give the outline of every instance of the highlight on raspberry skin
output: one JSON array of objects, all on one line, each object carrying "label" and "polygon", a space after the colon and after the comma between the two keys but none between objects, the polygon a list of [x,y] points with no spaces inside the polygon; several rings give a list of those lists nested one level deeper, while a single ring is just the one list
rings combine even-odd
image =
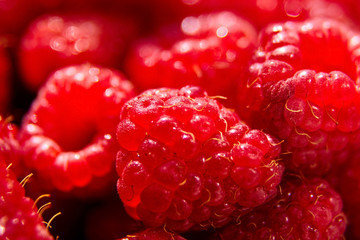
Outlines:
[{"label": "highlight on raspberry skin", "polygon": [[293,176],[285,178],[279,189],[279,195],[270,202],[245,215],[237,221],[223,228],[214,238],[214,240],[237,239],[272,239],[276,240],[285,239],[331,239],[335,240],[344,238],[344,234],[347,221],[345,215],[342,210],[342,201],[340,196],[325,180],[316,178],[311,180],[305,179],[300,179]]},{"label": "highlight on raspberry skin", "polygon": [[21,152],[19,143],[17,138],[18,132],[18,127],[12,123],[12,116],[6,117],[6,118],[0,115],[0,159],[6,163],[7,165],[11,165],[11,170],[15,173],[17,177],[21,176],[26,170],[21,163]]},{"label": "highlight on raspberry skin", "polygon": [[62,191],[69,191],[75,188],[86,188],[92,194],[90,185],[99,184],[95,179],[100,178],[99,183],[109,178],[108,184],[111,184],[114,168],[114,163],[117,147],[115,136],[115,131],[121,108],[125,101],[134,95],[132,85],[120,72],[90,64],[72,66],[56,71],[39,92],[30,109],[23,120],[20,131],[20,144],[24,153],[24,164],[35,173],[40,180],[39,185],[46,187],[53,187]]},{"label": "highlight on raspberry skin", "polygon": [[50,14],[42,16],[34,20],[28,28],[24,36],[22,37],[18,55],[23,80],[26,86],[31,90],[35,92],[43,85],[46,80],[54,71],[69,65],[80,64],[88,62],[115,68],[120,68],[126,50],[131,40],[137,35],[137,26],[133,18],[124,16],[115,18],[110,15],[106,15],[94,12],[94,13],[73,14],[69,13],[65,14]]},{"label": "highlight on raspberry skin", "polygon": [[251,129],[238,118],[237,114],[221,105],[214,97],[208,96],[204,90],[195,86],[186,86],[180,89],[163,88],[148,90],[124,103],[117,130],[117,138],[121,147],[117,155],[116,168],[119,178],[117,187],[119,195],[127,211],[131,216],[144,222],[145,226],[154,227],[166,226],[169,231],[182,232],[192,229],[205,229],[222,227],[243,211],[259,206],[273,198],[277,192],[277,187],[281,180],[284,169],[283,163],[279,160],[280,146],[276,139],[259,130]]},{"label": "highlight on raspberry skin", "polygon": [[278,24],[273,24],[263,30],[260,39],[260,45],[254,56],[254,60],[249,69],[249,76],[247,80],[240,82],[238,98],[239,114],[254,127],[263,129],[276,137],[280,140],[284,140],[283,147],[283,157],[287,166],[291,169],[307,176],[323,176],[332,169],[346,162],[349,155],[357,149],[357,139],[360,132],[360,112],[358,84],[359,72],[358,64],[360,35],[352,30],[348,25],[329,19],[315,19],[302,22],[289,22]]},{"label": "highlight on raspberry skin", "polygon": [[139,89],[144,90],[152,88],[167,87],[173,87],[177,88],[190,84],[203,87],[209,94],[235,98],[235,90],[234,86],[237,80],[245,70],[255,47],[257,35],[256,31],[250,23],[241,17],[229,11],[214,12],[197,16],[189,16],[183,19],[181,23],[174,26],[167,27],[169,32],[173,32],[178,34],[161,35],[162,30],[158,35],[151,38],[140,40],[133,48],[128,58],[126,66],[130,77]]}]

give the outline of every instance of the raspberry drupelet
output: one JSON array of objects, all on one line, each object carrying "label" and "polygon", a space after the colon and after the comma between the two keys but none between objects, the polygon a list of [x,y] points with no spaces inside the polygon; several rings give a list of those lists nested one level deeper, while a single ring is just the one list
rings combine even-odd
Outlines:
[{"label": "raspberry drupelet", "polygon": [[276,139],[259,130],[251,129],[239,119],[236,113],[225,107],[199,87],[191,86],[186,86],[180,89],[163,88],[148,90],[127,102],[122,109],[117,130],[117,138],[121,147],[116,159],[116,167],[119,178],[117,187],[119,195],[128,213],[136,219],[142,220],[147,226],[154,227],[165,225],[166,229],[177,232],[182,232],[191,229],[207,229],[211,227],[217,228],[223,226],[233,218],[248,210],[264,203],[275,196],[284,168],[283,163],[277,159],[281,148]]},{"label": "raspberry drupelet", "polygon": [[340,165],[347,160],[357,142],[360,132],[360,94],[358,89],[359,79],[360,35],[352,31],[349,26],[329,19],[315,19],[302,22],[289,22],[271,25],[263,30],[260,40],[260,46],[254,56],[254,60],[249,69],[249,78],[240,82],[238,98],[239,114],[254,127],[263,129],[276,137],[280,140],[284,140],[283,147],[283,156],[285,163],[290,169],[300,172],[306,176],[323,176],[333,167]]},{"label": "raspberry drupelet", "polygon": [[267,204],[261,206],[244,216],[236,222],[228,225],[221,230],[215,239],[219,239],[223,240],[228,239],[245,239],[254,240],[261,239],[284,240],[296,239],[311,240],[315,239],[322,240],[336,240],[344,238],[344,234],[347,222],[345,215],[342,210],[342,200],[340,196],[325,180],[318,178],[308,180],[295,177],[284,177],[284,181],[281,183],[278,196]]},{"label": "raspberry drupelet", "polygon": [[172,26],[166,31],[177,34],[160,35],[156,37],[142,41],[135,46],[130,55],[127,65],[128,72],[135,85],[142,90],[153,88],[166,87],[182,87],[188,84],[202,86],[210,95],[219,95],[227,97],[234,97],[236,88],[234,88],[238,77],[248,67],[248,63],[255,47],[257,34],[254,28],[250,23],[233,13],[224,11],[200,15],[196,17],[192,16],[184,18],[180,26]]},{"label": "raspberry drupelet", "polygon": [[114,164],[117,148],[115,133],[116,126],[122,105],[127,100],[134,95],[131,83],[118,71],[94,65],[85,64],[72,66],[58,70],[49,78],[47,83],[42,87],[32,105],[23,120],[20,133],[20,143],[24,153],[24,164],[35,172],[37,176],[43,179],[40,184],[47,184],[63,191],[69,191],[77,187],[84,188],[93,180],[99,177],[105,179],[113,170],[115,174]]}]

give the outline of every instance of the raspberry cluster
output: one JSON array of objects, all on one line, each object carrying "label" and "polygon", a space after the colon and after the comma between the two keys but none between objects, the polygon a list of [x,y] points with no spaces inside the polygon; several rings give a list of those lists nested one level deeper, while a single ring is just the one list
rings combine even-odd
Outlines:
[{"label": "raspberry cluster", "polygon": [[[275,240],[310,239],[326,240],[360,239],[360,32],[360,2],[356,0],[269,0],[244,1],[222,0],[31,0],[0,0],[0,239],[43,239],[110,240],[149,239],[180,240],[271,239]],[[50,195],[51,202],[44,202]]]}]

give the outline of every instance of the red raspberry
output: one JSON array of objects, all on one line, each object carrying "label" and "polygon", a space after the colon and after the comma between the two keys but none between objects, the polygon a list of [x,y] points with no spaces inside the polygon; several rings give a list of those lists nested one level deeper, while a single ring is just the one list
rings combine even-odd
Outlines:
[{"label": "red raspberry", "polygon": [[85,187],[96,177],[106,178],[113,169],[116,152],[116,140],[114,140],[116,126],[122,105],[133,93],[132,85],[117,71],[88,64],[72,66],[56,71],[40,91],[31,108],[23,120],[21,131],[20,141],[25,157],[25,164],[44,180],[41,184],[50,184],[63,191],[68,191],[76,187]]},{"label": "red raspberry", "polygon": [[[21,184],[17,181],[13,172],[9,168],[7,164],[4,160],[10,160],[2,158],[4,157],[1,153],[0,158],[0,239],[23,240],[23,239],[32,240],[53,240],[53,237],[49,233],[43,224],[42,219],[38,214],[36,207],[31,199],[25,196],[25,191]],[[4,146],[1,140],[0,145],[1,152]]]},{"label": "red raspberry", "polygon": [[186,240],[186,239],[176,234],[168,232],[161,228],[149,228],[145,230],[134,234],[128,235],[125,237],[117,240]]},{"label": "red raspberry", "polygon": [[11,89],[10,82],[10,76],[11,64],[5,48],[0,44],[0,114],[4,114],[7,112],[9,103],[10,103],[10,93]]},{"label": "red raspberry", "polygon": [[132,20],[125,18],[117,18],[95,14],[73,14],[69,13],[61,15],[48,15],[41,17],[33,22],[30,26],[22,39],[19,54],[19,58],[21,70],[25,83],[31,90],[37,90],[45,81],[52,72],[63,67],[74,64],[80,64],[86,62],[103,65],[109,67],[119,67],[126,48],[130,40],[134,37],[136,30],[135,24]]},{"label": "red raspberry", "polygon": [[242,117],[252,123],[254,127],[264,129],[284,142],[283,147],[285,162],[291,169],[301,172],[306,175],[312,175],[322,176],[331,168],[344,162],[351,153],[352,146],[357,144],[357,137],[360,133],[360,94],[357,88],[360,50],[360,36],[353,33],[348,26],[328,19],[318,19],[299,23],[289,22],[269,26],[262,32],[261,45],[255,55],[255,62],[249,67],[250,77],[240,82],[239,93],[239,112]]},{"label": "red raspberry", "polygon": [[340,194],[343,200],[344,204],[344,211],[347,215],[349,220],[349,225],[347,231],[349,237],[348,239],[360,239],[360,153],[355,153],[351,158],[345,165],[340,168],[335,169],[328,177],[329,181],[335,185],[337,190]]},{"label": "red raspberry", "polygon": [[331,239],[335,240],[342,239],[346,225],[346,218],[342,210],[342,200],[338,193],[333,190],[327,182],[322,179],[302,180],[285,178],[279,189],[279,196],[270,202],[262,206],[242,217],[237,224],[231,224],[223,229],[217,239],[247,239],[251,240],[264,239],[282,240],[287,239],[296,239],[311,240],[315,239],[322,240],[327,240]]},{"label": "red raspberry", "polygon": [[281,179],[284,168],[282,162],[277,161],[280,148],[275,139],[259,130],[252,130],[240,120],[234,112],[226,108],[210,97],[199,87],[187,86],[180,89],[161,88],[149,90],[130,100],[123,107],[117,131],[117,137],[121,147],[117,157],[117,172],[120,177],[118,181],[118,193],[129,214],[136,219],[142,220],[147,226],[156,227],[165,224],[167,229],[180,232],[185,231],[193,227],[198,228],[220,227],[226,224],[237,211],[261,205],[276,194],[276,188]]},{"label": "red raspberry", "polygon": [[239,76],[247,66],[247,64],[253,51],[256,38],[256,33],[253,27],[249,22],[230,12],[221,12],[219,13],[206,14],[196,17],[188,17],[183,20],[181,24],[181,31],[179,26],[168,29],[171,33],[181,32],[175,40],[172,35],[170,40],[165,37],[161,37],[155,40],[147,40],[136,45],[129,59],[128,66],[129,73],[135,84],[142,90],[160,87],[180,87],[190,84],[198,85],[204,88],[212,95],[234,96],[234,84]]}]

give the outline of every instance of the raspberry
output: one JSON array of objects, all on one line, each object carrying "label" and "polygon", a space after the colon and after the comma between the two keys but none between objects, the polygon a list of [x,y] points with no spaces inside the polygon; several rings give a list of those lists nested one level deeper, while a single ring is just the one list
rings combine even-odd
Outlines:
[{"label": "raspberry", "polygon": [[249,78],[241,80],[239,90],[239,112],[242,117],[253,124],[252,126],[265,130],[279,139],[284,140],[283,149],[285,162],[290,169],[299,171],[306,176],[322,176],[332,168],[343,163],[351,153],[360,129],[360,116],[359,93],[357,89],[360,36],[351,31],[349,27],[338,22],[327,19],[318,19],[297,23],[293,22],[271,25],[263,31],[260,39],[261,45],[255,55],[255,59],[249,70]]},{"label": "raspberry", "polygon": [[360,238],[360,229],[359,231],[360,223],[360,219],[359,215],[360,207],[360,159],[360,153],[355,153],[345,165],[332,171],[327,177],[331,183],[335,186],[336,190],[340,193],[344,203],[344,212],[348,215],[349,225],[347,229],[348,234],[350,235],[348,239],[356,239]]},{"label": "raspberry", "polygon": [[242,217],[237,224],[231,224],[223,229],[220,233],[217,239],[272,239],[276,240],[289,239],[324,239],[341,239],[345,230],[346,224],[346,218],[342,210],[342,203],[341,198],[338,193],[334,191],[328,183],[322,179],[303,180],[287,178],[280,186],[278,197]]},{"label": "raspberry", "polygon": [[[253,27],[250,23],[238,16],[230,12],[220,12],[218,13],[205,14],[197,17],[186,17],[181,24],[181,33],[177,34],[178,38],[167,39],[166,36],[153,40],[145,40],[135,46],[133,51],[128,60],[128,71],[135,84],[142,90],[161,87],[180,87],[190,84],[198,85],[206,89],[210,94],[214,95],[233,96],[235,93],[233,87],[238,77],[246,67],[254,48],[256,37],[256,33]],[[180,28],[176,26],[167,31],[173,32],[180,32]]]},{"label": "raspberry", "polygon": [[130,40],[134,37],[136,30],[135,24],[132,19],[122,18],[116,18],[99,14],[73,14],[69,13],[61,15],[45,15],[35,20],[30,26],[22,39],[19,54],[20,67],[25,83],[29,89],[36,91],[45,81],[52,72],[60,68],[75,64],[81,64],[85,62],[102,65],[109,67],[119,67],[126,48]]},{"label": "raspberry", "polygon": [[134,234],[129,235],[123,238],[117,240],[186,240],[186,239],[176,234],[168,232],[161,228],[149,228],[147,229],[142,231]]},{"label": "raspberry", "polygon": [[[10,170],[5,161],[11,159],[5,159],[3,155],[0,155],[0,238],[3,239],[19,240],[23,239],[34,240],[49,240],[53,239],[45,227],[42,222],[42,218],[38,215],[37,210],[34,206],[34,202],[30,198],[26,197],[24,189],[16,179],[14,173]],[[0,147],[3,151],[3,142],[0,142]]]},{"label": "raspberry", "polygon": [[259,130],[251,129],[241,121],[234,112],[224,107],[199,87],[191,86],[186,86],[180,89],[163,88],[148,90],[130,100],[124,105],[120,117],[120,122],[117,129],[117,138],[121,148],[117,155],[118,193],[128,213],[136,219],[141,219],[147,226],[158,227],[165,224],[167,229],[178,232],[201,228],[220,227],[229,222],[236,211],[255,207],[262,204],[272,198],[276,193],[276,187],[280,182],[284,168],[282,163],[277,158],[280,151],[280,147],[275,139]]},{"label": "raspberry", "polygon": [[[69,191],[77,187],[86,187],[96,176],[105,179],[113,170],[113,165],[117,149],[115,137],[115,130],[121,108],[124,102],[133,95],[132,85],[117,71],[88,64],[72,66],[56,71],[40,91],[23,120],[20,135],[20,141],[25,157],[25,164],[43,179],[40,184],[50,184],[63,191]],[[91,192],[89,187],[87,192]]]}]

